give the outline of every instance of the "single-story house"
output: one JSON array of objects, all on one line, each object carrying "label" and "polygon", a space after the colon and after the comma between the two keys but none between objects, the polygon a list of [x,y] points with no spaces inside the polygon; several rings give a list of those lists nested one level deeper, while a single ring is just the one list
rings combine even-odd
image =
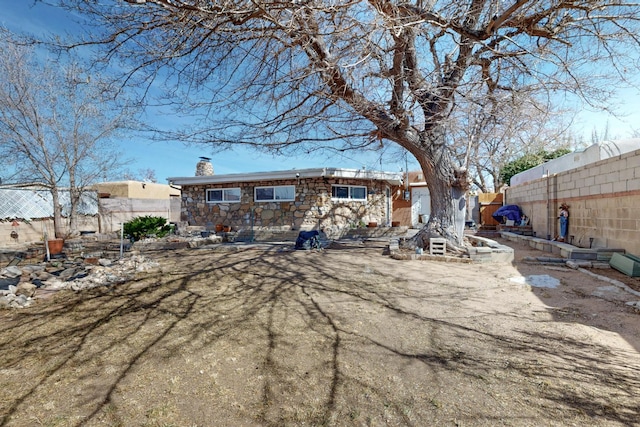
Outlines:
[{"label": "single-story house", "polygon": [[169,184],[181,186],[181,221],[190,226],[203,226],[211,230],[220,225],[228,226],[236,230],[259,228],[271,228],[283,230],[298,230],[323,229],[328,233],[368,225],[386,226],[392,223],[392,189],[402,184],[402,174],[367,170],[332,168],[313,168],[309,169],[217,175],[212,174],[201,176],[168,178]]}]

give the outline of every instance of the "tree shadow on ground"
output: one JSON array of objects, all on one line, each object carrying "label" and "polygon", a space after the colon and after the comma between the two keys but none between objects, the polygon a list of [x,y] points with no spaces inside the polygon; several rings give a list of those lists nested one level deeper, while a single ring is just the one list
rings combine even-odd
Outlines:
[{"label": "tree shadow on ground", "polygon": [[[1,313],[5,331],[0,338],[3,359],[0,410],[2,425],[303,425],[496,425],[557,425],[588,422],[592,425],[633,425],[640,415],[634,396],[640,391],[637,355],[621,364],[621,355],[599,344],[586,344],[551,327],[545,332],[527,329],[528,319],[517,318],[508,328],[492,322],[507,315],[481,309],[487,287],[450,285],[445,279],[452,266],[435,266],[429,263],[392,261],[374,249],[354,249],[347,251],[287,251],[265,249],[241,251],[186,250],[156,254],[163,269],[141,275],[125,284],[76,293],[62,292],[53,299],[26,310]],[[459,266],[463,274],[473,275],[477,266]],[[467,303],[479,304],[480,310],[468,311]]]}]

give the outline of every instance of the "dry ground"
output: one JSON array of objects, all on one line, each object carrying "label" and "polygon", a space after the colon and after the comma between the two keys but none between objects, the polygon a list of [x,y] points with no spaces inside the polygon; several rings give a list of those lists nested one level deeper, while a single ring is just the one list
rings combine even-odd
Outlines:
[{"label": "dry ground", "polygon": [[[157,252],[150,255],[162,264],[161,271],[143,273],[127,284],[76,293],[64,290],[28,309],[0,311],[3,332],[0,336],[0,426],[465,426],[640,426],[640,351],[639,314],[623,302],[639,298],[613,292],[607,283],[576,271],[521,263],[518,259],[532,251],[519,247],[515,265],[459,264],[428,261],[398,261],[382,255],[381,248],[351,247],[315,252],[257,248],[238,252],[204,249]],[[562,282],[557,289],[533,288],[510,281],[513,276],[548,273]]]}]

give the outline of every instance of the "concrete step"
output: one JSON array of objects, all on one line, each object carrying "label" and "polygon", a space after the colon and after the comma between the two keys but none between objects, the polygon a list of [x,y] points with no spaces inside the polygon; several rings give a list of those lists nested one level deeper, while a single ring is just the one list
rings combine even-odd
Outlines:
[{"label": "concrete step", "polygon": [[503,231],[499,234],[504,238],[511,241],[515,241],[527,244],[531,247],[541,251],[556,254],[566,259],[596,261],[609,255],[625,251],[621,249],[601,248],[583,248],[575,246],[565,242],[561,242],[550,240]]}]

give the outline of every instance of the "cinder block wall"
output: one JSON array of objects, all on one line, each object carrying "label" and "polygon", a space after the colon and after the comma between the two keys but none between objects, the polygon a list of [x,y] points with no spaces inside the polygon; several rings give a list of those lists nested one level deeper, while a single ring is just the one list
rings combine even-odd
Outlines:
[{"label": "cinder block wall", "polygon": [[100,227],[98,231],[102,233],[119,232],[121,228],[121,224],[129,221],[134,218],[142,216],[156,216],[165,218],[169,222],[179,220],[179,199],[175,202],[169,199],[141,199],[119,198],[106,198],[104,199],[99,199],[99,205]]},{"label": "cinder block wall", "polygon": [[[78,215],[78,231],[94,231],[98,233],[105,233],[120,232],[121,224],[139,216],[147,215],[164,217],[170,222],[178,222],[180,218],[180,199],[175,197],[170,199],[128,199],[124,198],[104,199],[99,199],[99,215],[93,216]],[[20,246],[26,243],[42,241],[45,230],[51,238],[54,228],[52,219],[45,218],[28,221],[20,219],[16,220],[17,226],[13,226],[13,220],[9,219],[0,221],[0,248]],[[63,230],[68,233],[68,218],[63,218]],[[16,232],[18,237],[13,237]]]},{"label": "cinder block wall", "polygon": [[537,236],[555,238],[560,230],[557,215],[561,203],[568,203],[570,213],[568,235],[573,237],[573,244],[580,247],[621,248],[630,253],[640,255],[640,149],[625,154],[596,162],[589,165],[538,179],[507,189],[505,204],[518,204],[530,218],[533,229]]},{"label": "cinder block wall", "polygon": [[[28,221],[20,219],[16,220],[17,225],[13,226],[13,221],[0,221],[0,248],[13,248],[17,246],[21,246],[28,243],[40,242],[44,241],[43,236],[46,232],[48,237],[53,239],[54,231],[53,219],[46,218],[42,219],[35,219]],[[78,230],[98,230],[98,216],[88,216],[80,215],[78,218]],[[65,217],[63,220],[63,230],[68,233],[68,221]]]}]

